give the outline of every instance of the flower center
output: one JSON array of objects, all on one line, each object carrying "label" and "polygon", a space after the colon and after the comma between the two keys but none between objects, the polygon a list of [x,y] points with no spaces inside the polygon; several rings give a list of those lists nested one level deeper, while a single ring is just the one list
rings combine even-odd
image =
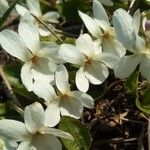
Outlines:
[{"label": "flower center", "polygon": [[92,63],[92,59],[85,55],[86,60],[85,63],[86,64],[90,65]]},{"label": "flower center", "polygon": [[39,60],[39,57],[36,55],[34,55],[31,59],[31,60],[33,64],[37,64]]},{"label": "flower center", "polygon": [[69,100],[69,95],[68,94],[64,94],[62,95],[61,96],[61,100],[64,101]]},{"label": "flower center", "polygon": [[105,39],[109,39],[110,37],[110,35],[108,31],[104,33],[103,38]]}]

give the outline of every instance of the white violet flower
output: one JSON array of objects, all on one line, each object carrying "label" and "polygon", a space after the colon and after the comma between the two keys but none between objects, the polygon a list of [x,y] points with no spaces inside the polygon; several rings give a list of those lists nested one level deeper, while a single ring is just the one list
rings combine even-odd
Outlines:
[{"label": "white violet flower", "polygon": [[101,41],[102,47],[104,52],[105,52],[109,53],[114,54],[119,57],[121,57],[125,55],[126,51],[124,47],[122,45],[117,38],[113,26],[112,28],[109,22],[109,19],[105,11],[105,10],[101,4],[98,0],[94,0],[93,3],[93,12],[94,18],[92,18],[86,14],[83,13],[79,11],[79,14],[85,25],[90,33],[96,38]]},{"label": "white violet flower", "polygon": [[92,41],[91,37],[87,34],[82,34],[76,41],[76,47],[75,45],[67,44],[62,44],[59,53],[60,57],[62,57],[65,61],[73,64],[80,69],[77,71],[75,80],[77,88],[81,91],[86,92],[88,91],[89,87],[89,83],[97,85],[103,83],[108,76],[109,74],[109,70],[108,72],[107,66],[110,68],[114,68],[114,66],[118,61],[118,57],[115,56],[115,55],[107,53],[102,53],[101,47],[97,43]]},{"label": "white violet flower", "polygon": [[[16,6],[16,10],[18,13],[19,14],[22,16],[26,13],[27,13],[27,12],[32,14],[45,23],[46,23],[49,28],[55,27],[50,23],[56,23],[60,22],[58,20],[60,16],[58,12],[54,11],[50,11],[46,13],[43,15],[41,10],[39,0],[26,0],[27,5],[28,9],[27,9],[24,7],[18,4]],[[35,22],[38,26],[39,32],[41,36],[48,36],[50,35],[50,31],[49,31],[42,25],[34,19]]]},{"label": "white violet flower", "polygon": [[44,99],[47,106],[46,111],[45,109],[46,117],[46,124],[49,126],[55,126],[60,120],[60,116],[71,116],[71,117],[79,119],[81,116],[83,112],[83,107],[92,108],[94,107],[94,102],[93,98],[89,95],[85,93],[78,91],[72,91],[70,90],[70,86],[68,82],[68,73],[64,65],[59,65],[55,75],[56,86],[58,89],[57,93],[51,85],[47,83],[41,83],[37,81],[33,84],[35,84],[34,89],[35,94]]},{"label": "white violet flower", "polygon": [[118,33],[118,38],[119,36],[120,41],[124,42],[124,44],[132,54],[122,57],[118,63],[119,64],[115,66],[114,71],[115,76],[122,79],[125,78],[126,78],[132,73],[133,73],[137,66],[139,65],[139,69],[142,75],[148,80],[150,80],[150,74],[149,70],[150,62],[150,47],[148,43],[145,43],[144,39],[143,39],[138,35],[140,24],[140,13],[138,9],[133,16],[133,19],[125,10],[121,9],[119,9],[114,12],[114,22],[116,23],[116,27],[115,27]]},{"label": "white violet flower", "polygon": [[69,134],[60,130],[52,128],[49,127],[45,125],[45,113],[43,108],[41,104],[36,102],[36,103],[33,104],[26,107],[24,113],[24,115],[25,123],[19,121],[8,119],[4,119],[0,120],[0,134],[9,140],[13,140],[20,143],[17,149],[16,150],[61,150],[62,148],[61,142],[58,140],[56,136],[64,138],[73,140],[73,137]]},{"label": "white violet flower", "polygon": [[40,75],[39,73],[52,76],[55,71],[57,67],[56,63],[62,62],[61,61],[57,56],[57,51],[59,48],[59,46],[55,44],[45,43],[40,43],[39,35],[37,27],[34,24],[30,18],[29,20],[29,14],[25,14],[22,18],[20,22],[18,30],[19,34],[19,35],[15,32],[7,29],[2,31],[0,34],[0,43],[2,46],[8,53],[24,62],[24,64],[21,70],[21,78],[23,83],[29,91],[31,91],[35,74],[36,71],[36,77]]}]

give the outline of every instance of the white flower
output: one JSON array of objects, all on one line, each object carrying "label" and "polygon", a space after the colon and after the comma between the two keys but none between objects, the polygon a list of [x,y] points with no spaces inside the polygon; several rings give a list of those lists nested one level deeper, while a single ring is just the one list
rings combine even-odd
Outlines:
[{"label": "white flower", "polygon": [[39,74],[41,73],[47,75],[53,76],[52,72],[56,71],[57,66],[55,62],[61,62],[59,58],[57,56],[57,51],[59,47],[58,45],[54,44],[44,43],[40,43],[38,30],[31,20],[28,18],[28,14],[25,14],[20,22],[18,30],[19,34],[19,36],[16,32],[9,30],[3,30],[0,34],[0,43],[2,46],[8,53],[24,62],[25,62],[21,70],[21,78],[23,83],[30,92],[32,89],[33,81],[36,71],[36,77],[41,75]]},{"label": "white flower", "polygon": [[109,74],[109,70],[108,72],[107,66],[111,68],[113,68],[116,63],[117,63],[118,59],[117,57],[111,54],[107,53],[102,53],[101,48],[97,43],[92,41],[91,37],[87,34],[82,34],[76,41],[76,47],[75,45],[67,44],[62,44],[59,53],[60,57],[61,57],[66,61],[73,64],[77,67],[79,67],[79,70],[77,71],[75,81],[76,79],[76,85],[79,90],[85,92],[89,89],[89,82],[96,85],[99,84],[103,83],[108,76]]},{"label": "white flower", "polygon": [[0,134],[9,140],[13,140],[19,142],[21,142],[16,150],[60,150],[62,149],[61,142],[54,136],[56,136],[69,139],[73,139],[71,135],[67,133],[57,129],[47,127],[46,125],[45,127],[45,113],[43,108],[41,104],[36,102],[36,103],[33,104],[26,107],[24,113],[24,115],[25,123],[18,121],[7,119],[0,120]]},{"label": "white flower", "polygon": [[120,57],[124,56],[126,51],[125,49],[118,40],[115,33],[113,28],[111,26],[109,22],[109,20],[104,8],[98,0],[94,0],[93,3],[93,10],[94,18],[92,18],[89,16],[79,11],[79,14],[81,18],[85,24],[85,25],[90,33],[95,37],[100,40],[102,45],[103,51],[109,53],[114,54],[119,57]]},{"label": "white flower", "polygon": [[5,12],[6,12],[9,7],[9,5],[7,1],[8,0],[0,0],[0,17],[2,17]]},{"label": "white flower", "polygon": [[35,82],[34,91],[38,96],[43,98],[44,99],[47,106],[46,111],[45,109],[46,117],[46,124],[49,126],[55,126],[60,120],[60,115],[63,116],[70,116],[78,119],[79,118],[81,117],[83,110],[83,106],[89,108],[93,108],[94,106],[94,101],[92,97],[85,93],[78,91],[72,91],[70,90],[70,86],[68,82],[68,73],[64,65],[59,65],[55,75],[56,85],[59,91],[57,91],[57,94],[52,86],[46,82],[46,83]]},{"label": "white flower", "polygon": [[[24,7],[18,4],[16,6],[16,10],[18,13],[19,14],[22,16],[26,13],[27,13],[27,12],[32,14],[34,15],[42,21],[47,24],[48,27],[50,28],[54,27],[50,24],[53,23],[58,23],[58,21],[59,17],[60,17],[58,12],[52,11],[50,11],[46,13],[43,15],[41,10],[39,0],[26,0],[27,5],[28,9],[27,9]],[[45,27],[34,20],[38,26],[39,32],[41,36],[46,36],[50,35],[50,31],[48,31]]]},{"label": "white flower", "polygon": [[130,15],[124,10],[120,8],[121,9],[118,9],[114,12],[113,17],[113,22],[114,28],[118,37],[119,40],[123,45],[126,49],[131,50],[135,42],[136,36],[138,35],[140,24],[140,11],[138,10],[134,13],[133,17]]},{"label": "white flower", "polygon": [[129,55],[122,57],[118,63],[119,64],[115,66],[114,71],[116,77],[120,78],[124,78],[128,77],[131,73],[133,73],[136,68],[138,65],[138,63],[140,67],[139,69],[141,73],[146,79],[150,80],[149,65],[150,67],[150,53],[148,44],[146,44],[144,40],[138,35],[140,24],[140,12],[138,9],[133,16],[133,19],[125,10],[121,9],[119,9],[115,11],[113,16],[113,20],[118,37],[120,40],[124,45],[132,54],[133,55]]}]

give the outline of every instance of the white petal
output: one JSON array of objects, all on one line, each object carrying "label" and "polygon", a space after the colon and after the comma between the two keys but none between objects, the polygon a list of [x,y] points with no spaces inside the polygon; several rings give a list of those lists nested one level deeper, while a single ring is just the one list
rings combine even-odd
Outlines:
[{"label": "white petal", "polygon": [[79,67],[81,68],[76,72],[76,76],[75,79],[76,85],[79,90],[83,92],[87,92],[89,88],[89,83],[86,77],[85,78],[84,69],[83,67]]},{"label": "white petal", "polygon": [[38,30],[38,29],[31,19],[31,16],[30,15],[26,13],[24,16],[23,15],[19,24],[18,30],[19,34],[25,43],[26,47],[28,47],[33,54],[40,49],[39,35]]},{"label": "white petal", "polygon": [[113,2],[110,0],[99,0],[103,5],[112,6],[113,6]]},{"label": "white petal", "polygon": [[143,58],[143,59],[140,64],[140,71],[143,76],[148,80],[150,80],[150,69],[149,71],[150,67],[150,59],[147,57]]},{"label": "white petal", "polygon": [[118,9],[114,12],[113,17],[113,25],[119,40],[123,45],[123,46],[129,50],[131,49],[135,40],[135,34],[133,28],[132,22],[132,18],[125,10],[121,9]]},{"label": "white petal", "polygon": [[4,120],[0,120],[0,135],[5,137],[6,138],[10,140],[21,141],[24,139],[25,139],[26,136],[30,134],[29,133],[26,128],[24,123],[21,123],[23,122],[7,119],[2,119]]},{"label": "white petal", "polygon": [[43,53],[44,57],[46,57],[58,64],[59,63],[65,63],[65,61],[61,58],[60,57],[58,54],[60,49],[60,45],[56,44],[56,43],[42,42],[41,43],[41,52]]},{"label": "white petal", "polygon": [[139,8],[135,13],[134,13],[132,22],[134,31],[137,35],[138,34],[140,26],[140,22],[141,16]]},{"label": "white petal", "polygon": [[93,10],[94,18],[95,18],[101,21],[105,21],[107,25],[108,29],[110,26],[110,25],[108,17],[104,8],[101,3],[97,0],[94,0],[93,3]]},{"label": "white petal", "polygon": [[31,13],[38,17],[41,17],[42,15],[42,14],[40,6],[39,0],[26,0],[27,5]]},{"label": "white petal", "polygon": [[50,31],[43,26],[42,25],[38,27],[39,33],[41,36],[46,37],[50,35],[51,34]]},{"label": "white petal", "polygon": [[68,44],[62,44],[60,48],[59,55],[61,58],[67,62],[74,64],[80,65],[81,64],[84,62],[84,56],[74,45]]},{"label": "white petal", "polygon": [[64,94],[68,92],[69,90],[70,92],[70,86],[68,82],[68,74],[67,70],[64,65],[59,65],[57,68],[57,70],[55,74],[56,85],[60,92]]},{"label": "white petal", "polygon": [[105,52],[101,53],[98,55],[97,55],[95,59],[101,61],[102,62],[108,67],[112,69],[113,69],[116,64],[118,63],[119,59],[119,58],[114,55],[109,53],[103,53]]},{"label": "white petal", "polygon": [[112,37],[113,38],[111,38],[107,40],[108,39],[103,40],[102,44],[103,48],[103,50],[104,52],[112,54],[117,56],[118,57],[123,57],[125,55],[126,51],[126,50],[118,40]]},{"label": "white petal", "polygon": [[140,57],[139,57],[135,55],[129,55],[131,56],[126,56],[122,57],[114,69],[114,73],[116,77],[121,78],[121,79],[126,78],[132,73],[133,73],[133,72],[139,63],[140,61]]},{"label": "white petal", "polygon": [[32,91],[33,89],[33,81],[32,72],[31,71],[32,67],[30,63],[26,63],[22,66],[21,73],[21,79],[23,83],[27,89],[28,91]]},{"label": "white petal", "polygon": [[97,38],[98,38],[102,35],[100,27],[98,25],[94,19],[87,15],[79,11],[79,15],[83,21],[86,27],[91,34]]},{"label": "white petal", "polygon": [[62,100],[60,105],[61,109],[60,107],[61,113],[61,115],[64,116],[68,116],[79,119],[81,116],[83,111],[83,107],[80,101],[72,97],[70,97],[66,100]]},{"label": "white petal", "polygon": [[72,93],[74,97],[80,101],[84,107],[90,108],[90,109],[94,108],[94,99],[89,95],[85,93],[78,91],[73,91]]},{"label": "white petal", "polygon": [[62,131],[58,129],[52,128],[46,128],[46,134],[50,134],[55,136],[67,139],[73,140],[73,138],[69,133]]},{"label": "white petal", "polygon": [[47,58],[42,57],[44,58],[40,57],[42,58],[39,57],[37,61],[37,63],[36,61],[33,65],[33,67],[36,71],[46,75],[48,75],[56,71],[57,67],[57,64],[51,61]]},{"label": "white petal", "polygon": [[76,45],[79,50],[87,56],[89,57],[93,55],[94,50],[92,49],[94,49],[93,42],[91,38],[88,34],[84,34],[80,36],[76,41]]},{"label": "white petal", "polygon": [[51,83],[49,84],[54,85],[54,73],[48,74],[50,75],[45,75],[41,73],[36,71],[37,70],[32,69],[31,72],[32,72],[32,76],[35,82],[38,81],[46,83]]},{"label": "white petal", "polygon": [[24,141],[20,143],[17,149],[18,150],[31,150],[31,148],[30,141]]},{"label": "white petal", "polygon": [[35,94],[47,101],[49,101],[53,99],[53,97],[57,96],[56,95],[54,88],[52,87],[53,86],[48,83],[49,82],[40,81],[36,81],[34,84],[34,89],[33,90]]},{"label": "white petal", "polygon": [[2,15],[6,12],[9,7],[9,5],[7,1],[8,0],[1,0],[0,3],[0,17],[2,17]]},{"label": "white petal", "polygon": [[15,8],[16,8],[17,13],[22,16],[26,14],[24,13],[29,13],[29,10],[28,10],[24,7],[22,5],[16,4]]},{"label": "white petal", "polygon": [[35,150],[62,150],[62,146],[61,143],[55,136],[51,135],[38,135],[40,136],[35,136],[32,141],[31,145],[33,146],[32,149]]},{"label": "white petal", "polygon": [[25,122],[26,128],[27,128],[29,132],[34,133],[35,133],[44,125],[45,117],[45,113],[43,108],[41,104],[37,102],[33,103],[32,105],[26,106],[24,113]]},{"label": "white petal", "polygon": [[25,46],[24,43],[17,33],[13,31],[9,30],[5,29],[7,30],[3,30],[0,34],[0,43],[5,50],[7,52],[11,55],[18,58],[19,59],[23,61],[27,61],[31,58],[31,54],[30,53]]},{"label": "white petal", "polygon": [[45,111],[45,125],[50,127],[54,127],[55,126],[59,123],[60,119],[60,109],[58,105],[60,105],[56,102],[51,102],[47,107]]},{"label": "white petal", "polygon": [[136,54],[137,54],[142,53],[140,54],[144,53],[145,49],[146,51],[146,45],[145,40],[138,35],[137,34],[136,38],[133,48],[131,52],[132,52]]},{"label": "white petal", "polygon": [[103,83],[108,76],[109,74],[108,70],[106,66],[100,62],[93,61],[93,62],[85,67],[85,74],[88,79],[90,83],[95,84],[99,84]]},{"label": "white petal", "polygon": [[42,16],[42,18],[44,21],[48,22],[52,23],[50,22],[54,23],[58,23],[59,21],[58,20],[60,16],[58,12],[53,11],[49,11],[51,12],[48,12]]}]

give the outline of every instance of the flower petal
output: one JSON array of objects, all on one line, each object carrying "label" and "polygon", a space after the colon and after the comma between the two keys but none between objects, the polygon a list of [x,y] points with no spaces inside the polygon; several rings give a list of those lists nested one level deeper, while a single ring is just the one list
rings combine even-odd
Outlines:
[{"label": "flower petal", "polygon": [[60,57],[58,54],[60,49],[60,45],[56,44],[57,43],[42,42],[41,43],[41,51],[43,54],[43,56],[51,60],[57,64],[60,63],[65,63],[65,61],[61,58]]},{"label": "flower petal", "polygon": [[64,116],[68,116],[79,119],[81,116],[83,111],[83,107],[80,101],[72,97],[68,97],[68,99],[66,100],[62,100],[60,104],[61,115]]},{"label": "flower petal", "polygon": [[81,64],[84,62],[84,56],[74,45],[68,44],[62,44],[60,48],[59,55],[61,58],[67,62],[74,64],[80,65]]},{"label": "flower petal", "polygon": [[70,86],[68,82],[68,77],[69,79],[67,70],[64,65],[59,65],[57,68],[57,70],[55,74],[56,85],[60,92],[64,94],[68,92],[69,90],[70,92]]},{"label": "flower petal", "polygon": [[67,139],[73,140],[73,138],[69,133],[62,131],[58,129],[52,128],[46,128],[45,132],[46,130],[46,134],[50,134],[55,136]]},{"label": "flower petal", "polygon": [[149,72],[150,66],[150,59],[147,57],[143,58],[143,59],[140,64],[140,71],[143,76],[148,80],[150,81],[150,70]]},{"label": "flower petal", "polygon": [[109,20],[105,10],[101,3],[97,0],[94,0],[93,3],[93,10],[94,18],[96,18],[96,19],[101,21],[105,21],[107,26],[106,28],[109,28],[110,26]]},{"label": "flower petal", "polygon": [[91,64],[86,66],[85,69],[85,74],[90,83],[95,84],[95,85],[103,83],[108,76],[109,74],[109,72],[106,66],[100,62],[95,61],[94,60]]},{"label": "flower petal", "polygon": [[51,34],[49,30],[44,27],[45,26],[40,25],[39,27],[38,25],[39,34],[44,37],[46,37],[50,35]]},{"label": "flower petal", "polygon": [[17,13],[22,16],[26,14],[24,13],[29,13],[29,10],[28,10],[24,7],[22,5],[16,4],[15,8],[16,8]]},{"label": "flower petal", "polygon": [[45,13],[42,17],[43,20],[47,22],[54,23],[58,23],[59,21],[58,20],[60,16],[58,12],[52,11]]},{"label": "flower petal", "polygon": [[133,74],[133,72],[136,68],[140,61],[140,57],[139,57],[135,55],[129,55],[131,56],[126,56],[122,57],[114,69],[114,73],[117,78],[122,78],[120,79],[127,78],[132,72]]},{"label": "flower petal", "polygon": [[99,38],[102,34],[101,30],[99,26],[94,19],[87,15],[79,11],[79,13],[78,11],[79,15],[83,21],[85,25],[88,30],[94,37]]},{"label": "flower petal", "polygon": [[42,15],[41,9],[40,6],[39,0],[26,0],[27,5],[31,13],[35,15],[37,17],[41,17]]},{"label": "flower petal", "polygon": [[80,101],[84,107],[90,108],[90,109],[94,108],[94,99],[89,95],[85,93],[78,91],[73,91],[72,93],[74,97]]},{"label": "flower petal", "polygon": [[124,10],[120,8],[121,9],[118,9],[114,12],[113,17],[113,25],[119,40],[123,45],[123,46],[129,50],[132,49],[133,44],[135,40],[135,34],[133,28],[132,21],[132,17]]},{"label": "flower petal", "polygon": [[33,149],[38,150],[62,150],[62,146],[60,140],[59,142],[58,138],[52,135],[42,135],[38,136],[35,136],[32,141],[31,144]]},{"label": "flower petal", "polygon": [[33,79],[31,69],[32,69],[32,65],[30,63],[26,63],[22,66],[21,73],[21,79],[23,83],[27,89],[28,91],[32,91],[33,89]]},{"label": "flower petal", "polygon": [[31,72],[32,72],[32,76],[35,82],[38,81],[46,83],[51,83],[49,84],[54,85],[55,84],[54,81],[54,73],[48,74],[50,75],[45,75],[41,73],[36,71],[37,70],[32,69]]},{"label": "flower petal", "polygon": [[89,83],[86,77],[85,78],[84,69],[83,67],[79,67],[81,68],[76,72],[76,76],[75,79],[76,85],[79,90],[83,92],[87,92],[89,88]]},{"label": "flower petal", "polygon": [[41,104],[37,102],[33,103],[32,105],[26,106],[24,113],[25,123],[26,127],[30,133],[35,133],[44,125],[45,117],[45,113],[43,108]]},{"label": "flower petal", "polygon": [[29,134],[29,133],[26,128],[24,123],[21,123],[23,122],[7,119],[3,119],[1,120],[0,121],[0,135],[5,137],[6,138],[10,140],[21,141],[26,138]]},{"label": "flower petal", "polygon": [[53,102],[50,103],[47,107],[45,111],[45,126],[53,127],[57,125],[59,123],[60,119],[60,109],[58,105],[60,105],[58,103],[53,101]]},{"label": "flower petal", "polygon": [[18,58],[19,59],[26,62],[27,61],[31,58],[31,54],[30,53],[25,46],[23,41],[16,32],[9,30],[6,29],[4,30],[0,33],[0,43],[5,50],[7,52],[11,55]]},{"label": "flower petal", "polygon": [[25,43],[26,47],[28,47],[33,54],[36,54],[34,53],[40,49],[39,35],[38,30],[38,29],[31,19],[31,17],[27,12],[25,15],[21,17],[21,20],[19,24],[18,30],[19,34]]},{"label": "flower petal", "polygon": [[116,64],[118,63],[119,59],[119,58],[114,55],[109,53],[103,53],[105,52],[101,53],[100,54],[96,56],[95,60],[98,60],[102,62],[108,67],[112,69],[113,69]]},{"label": "flower petal", "polygon": [[126,51],[126,50],[118,40],[114,38],[109,38],[111,39],[106,40],[108,39],[104,39],[102,43],[103,49],[104,52],[112,54],[117,56],[118,57],[123,57],[125,55]]},{"label": "flower petal", "polygon": [[94,49],[93,42],[91,38],[88,34],[84,34],[80,36],[76,41],[76,45],[79,50],[87,56],[90,57],[93,55],[94,50],[92,49]]},{"label": "flower petal", "polygon": [[45,57],[46,58],[42,57],[38,57],[37,63],[36,61],[33,65],[33,69],[37,70],[36,71],[46,75],[48,75],[55,72],[57,68],[57,64],[56,63],[49,60],[49,59]]},{"label": "flower petal", "polygon": [[34,84],[34,89],[33,90],[36,95],[42,98],[47,101],[51,101],[53,98],[54,97],[56,96],[56,93],[53,87],[52,88],[52,84],[51,86],[48,82],[41,81],[43,82],[39,81],[35,81]]},{"label": "flower petal", "polygon": [[134,31],[137,35],[138,34],[140,26],[141,21],[140,23],[141,16],[139,8],[138,11],[137,9],[135,13],[134,13],[132,22]]}]

